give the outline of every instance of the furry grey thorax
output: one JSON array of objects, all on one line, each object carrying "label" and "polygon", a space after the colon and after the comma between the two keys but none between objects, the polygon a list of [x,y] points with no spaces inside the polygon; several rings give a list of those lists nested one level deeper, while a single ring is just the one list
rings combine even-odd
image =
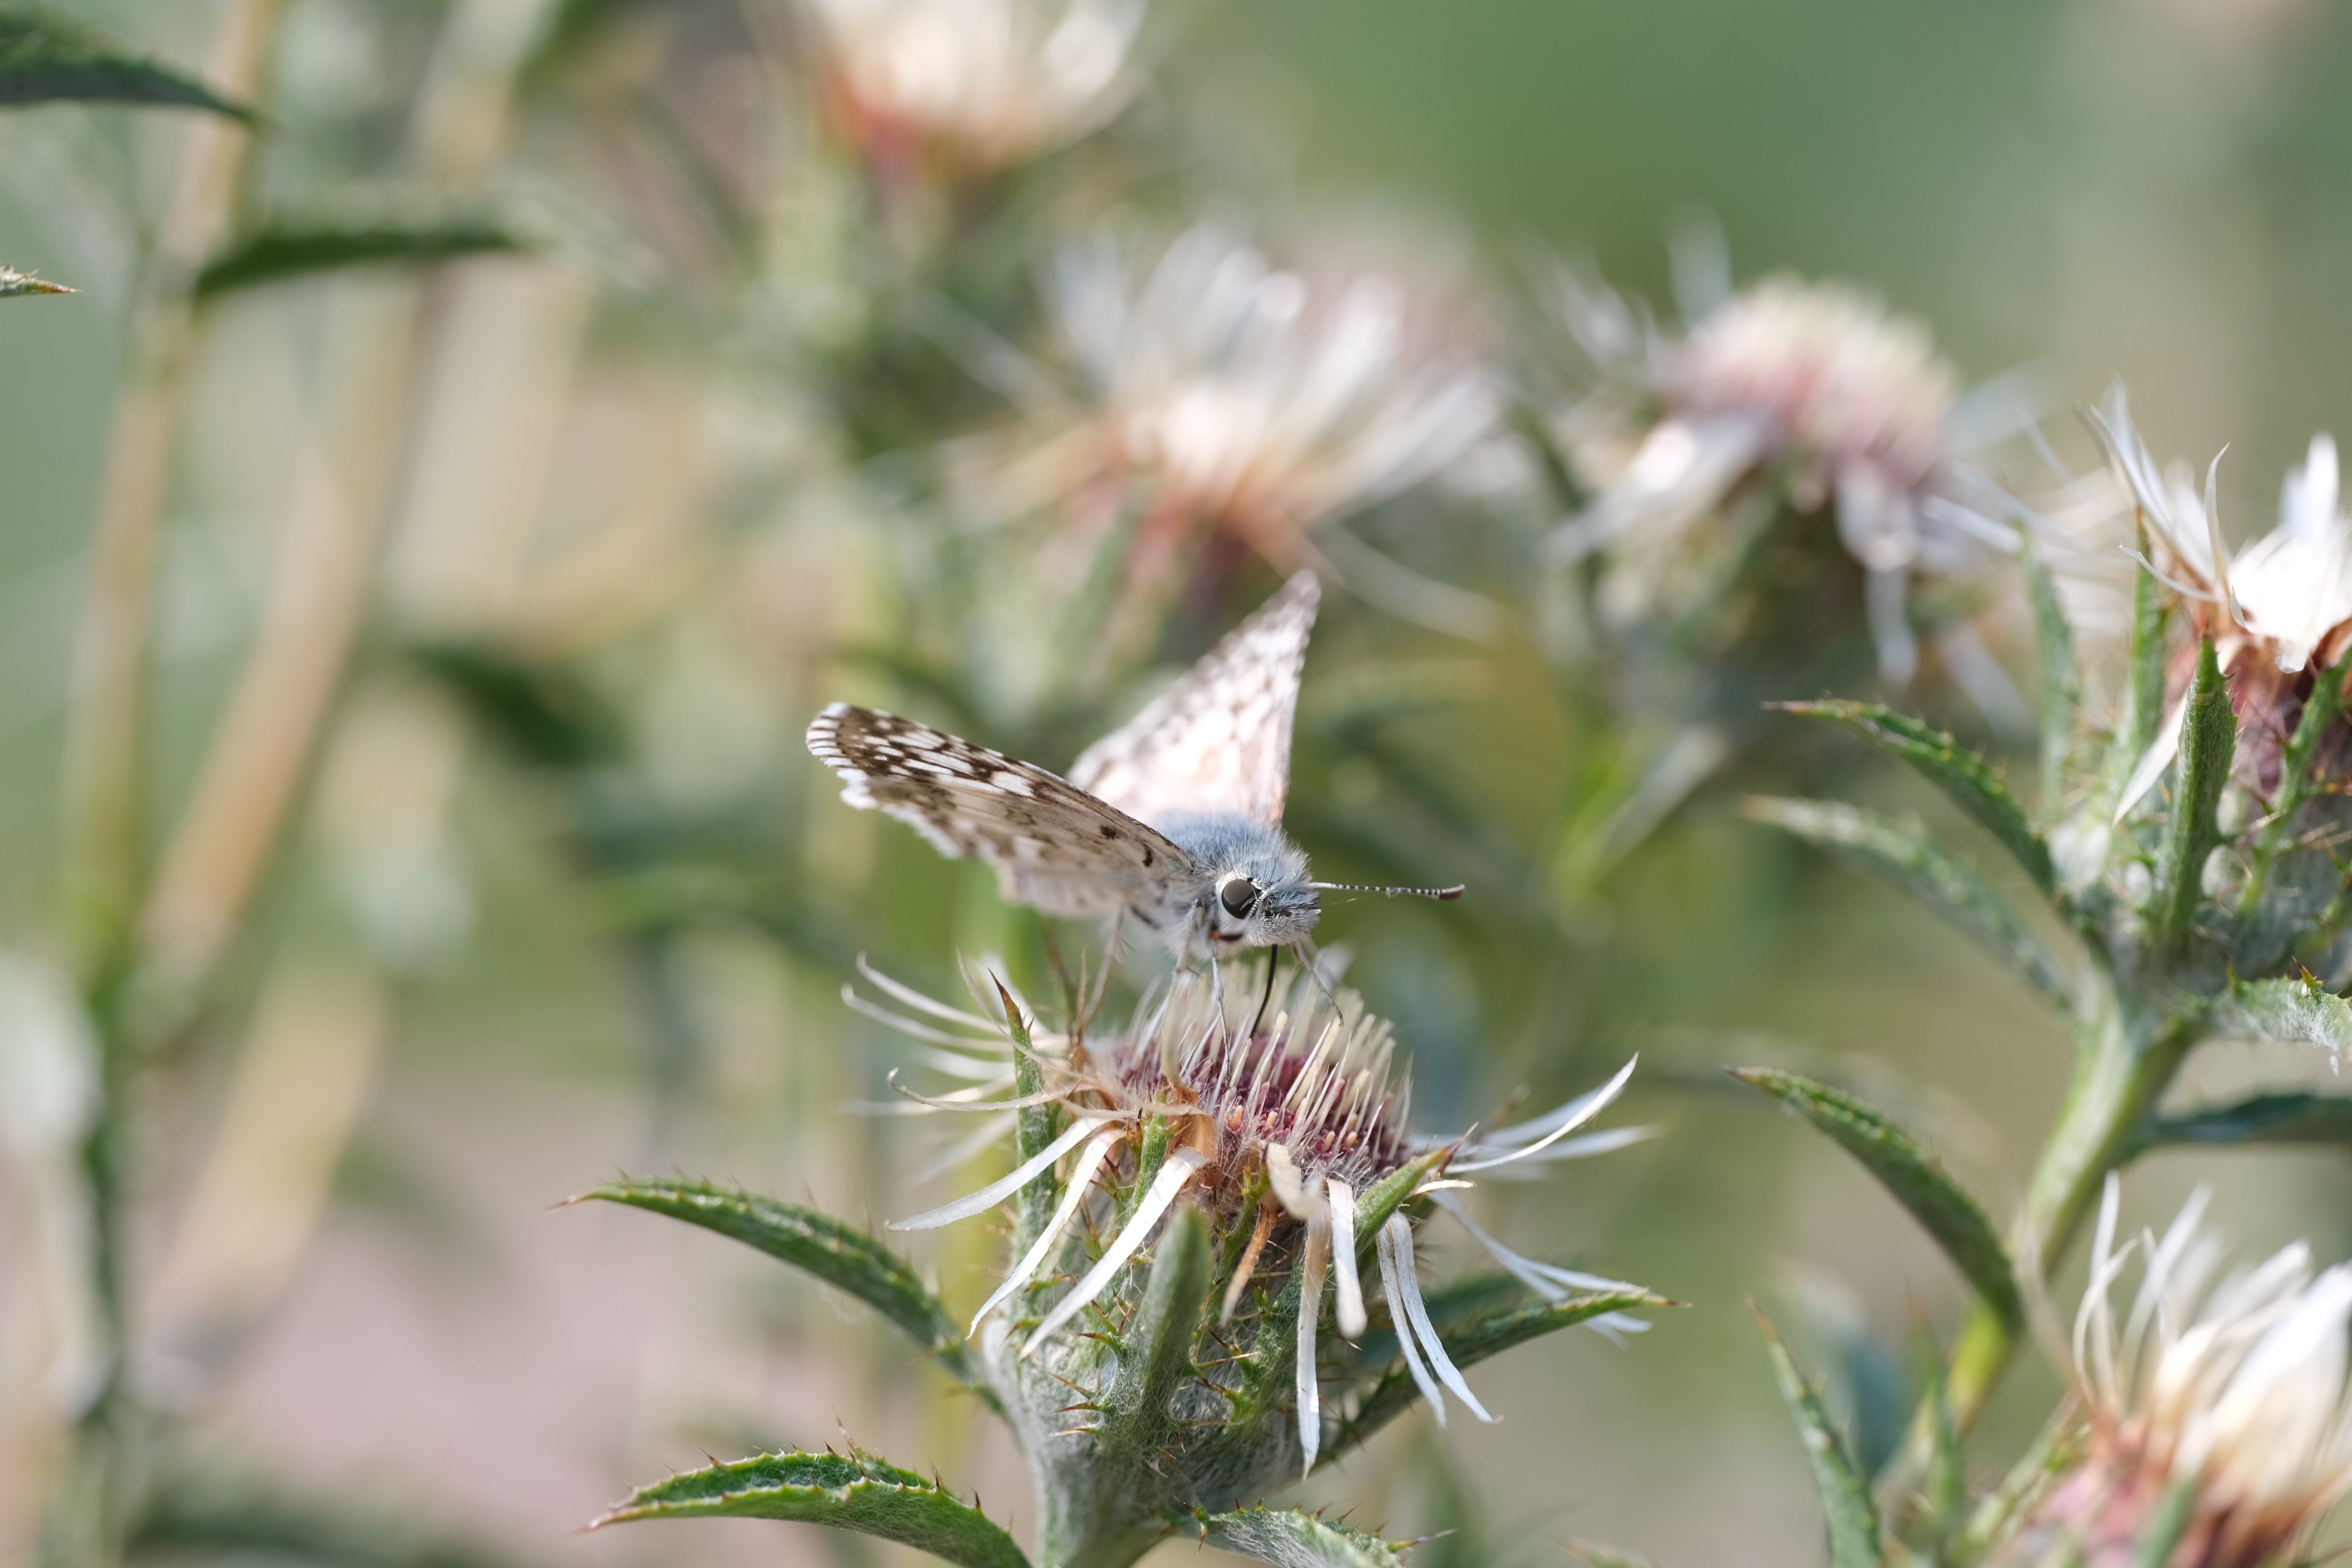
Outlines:
[{"label": "furry grey thorax", "polygon": [[1306,856],[1276,827],[1234,813],[1171,816],[1152,825],[1186,853],[1197,874],[1171,889],[1171,905],[1154,923],[1180,956],[1218,959],[1246,948],[1293,944],[1309,934],[1320,916],[1319,897],[1309,882]]}]

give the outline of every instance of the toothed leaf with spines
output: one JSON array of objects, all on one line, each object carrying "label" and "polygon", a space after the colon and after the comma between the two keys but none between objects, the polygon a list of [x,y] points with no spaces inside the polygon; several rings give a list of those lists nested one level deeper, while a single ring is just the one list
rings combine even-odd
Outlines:
[{"label": "toothed leaf with spines", "polygon": [[1850,1095],[1796,1075],[1769,1068],[1738,1068],[1732,1076],[1774,1098],[1846,1150],[1917,1220],[1993,1310],[2012,1325],[2024,1321],[2022,1301],[2007,1250],[1981,1205],[1957,1183],[1910,1133]]},{"label": "toothed leaf with spines", "polygon": [[934,1481],[856,1450],[846,1454],[787,1452],[710,1466],[642,1489],[598,1520],[594,1527],[647,1520],[710,1517],[757,1519],[811,1523],[878,1537],[918,1548],[961,1568],[1029,1568],[1028,1559],[1008,1532]]},{"label": "toothed leaf with spines", "polygon": [[1872,742],[1918,772],[2000,843],[2043,892],[2052,890],[2055,879],[2048,847],[2011,793],[1980,755],[1960,745],[1951,735],[1881,706],[1844,700],[1780,703],[1782,710],[1801,716],[1826,720]]}]

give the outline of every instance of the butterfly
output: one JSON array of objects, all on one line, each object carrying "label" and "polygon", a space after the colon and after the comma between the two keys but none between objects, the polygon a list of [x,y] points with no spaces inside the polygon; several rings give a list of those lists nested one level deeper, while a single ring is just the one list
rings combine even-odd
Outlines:
[{"label": "butterfly", "polygon": [[[950,858],[977,858],[995,868],[1003,897],[1053,916],[1133,919],[1160,936],[1180,960],[1215,959],[1248,948],[1302,944],[1320,917],[1319,893],[1341,885],[1310,881],[1306,857],[1281,830],[1297,692],[1320,590],[1313,572],[1301,572],[1128,723],[1081,752],[1066,777],[907,719],[840,702],[826,707],[807,731],[808,749],[843,778],[845,802],[905,821]],[[1456,897],[1460,889],[1364,889]]]}]

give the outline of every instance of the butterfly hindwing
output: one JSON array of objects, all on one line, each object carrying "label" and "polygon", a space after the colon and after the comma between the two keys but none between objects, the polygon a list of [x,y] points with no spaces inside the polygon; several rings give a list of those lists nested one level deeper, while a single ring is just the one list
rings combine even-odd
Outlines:
[{"label": "butterfly hindwing", "polygon": [[1302,572],[1127,724],[1084,752],[1070,770],[1069,782],[1141,822],[1165,822],[1174,816],[1241,815],[1268,826],[1280,824],[1286,793],[1294,718],[1307,641],[1319,603],[1319,584],[1312,572]]},{"label": "butterfly hindwing", "polygon": [[1185,853],[1150,827],[1045,770],[922,724],[877,710],[835,702],[812,722],[806,737],[809,749],[844,779],[843,800],[858,807],[877,809],[910,826],[949,858],[979,859],[996,868],[1006,898],[1064,917],[1113,916],[1124,910],[1150,910],[1166,904],[1172,886],[1192,871]]}]

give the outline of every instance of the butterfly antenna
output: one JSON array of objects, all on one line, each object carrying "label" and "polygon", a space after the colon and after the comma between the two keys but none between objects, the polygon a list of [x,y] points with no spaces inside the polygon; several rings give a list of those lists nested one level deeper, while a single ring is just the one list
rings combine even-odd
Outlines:
[{"label": "butterfly antenna", "polygon": [[1459,884],[1444,888],[1390,887],[1312,882],[1307,885],[1315,890],[1359,891],[1388,896],[1420,896],[1442,901],[1451,901],[1458,899],[1466,891],[1466,885]]}]

